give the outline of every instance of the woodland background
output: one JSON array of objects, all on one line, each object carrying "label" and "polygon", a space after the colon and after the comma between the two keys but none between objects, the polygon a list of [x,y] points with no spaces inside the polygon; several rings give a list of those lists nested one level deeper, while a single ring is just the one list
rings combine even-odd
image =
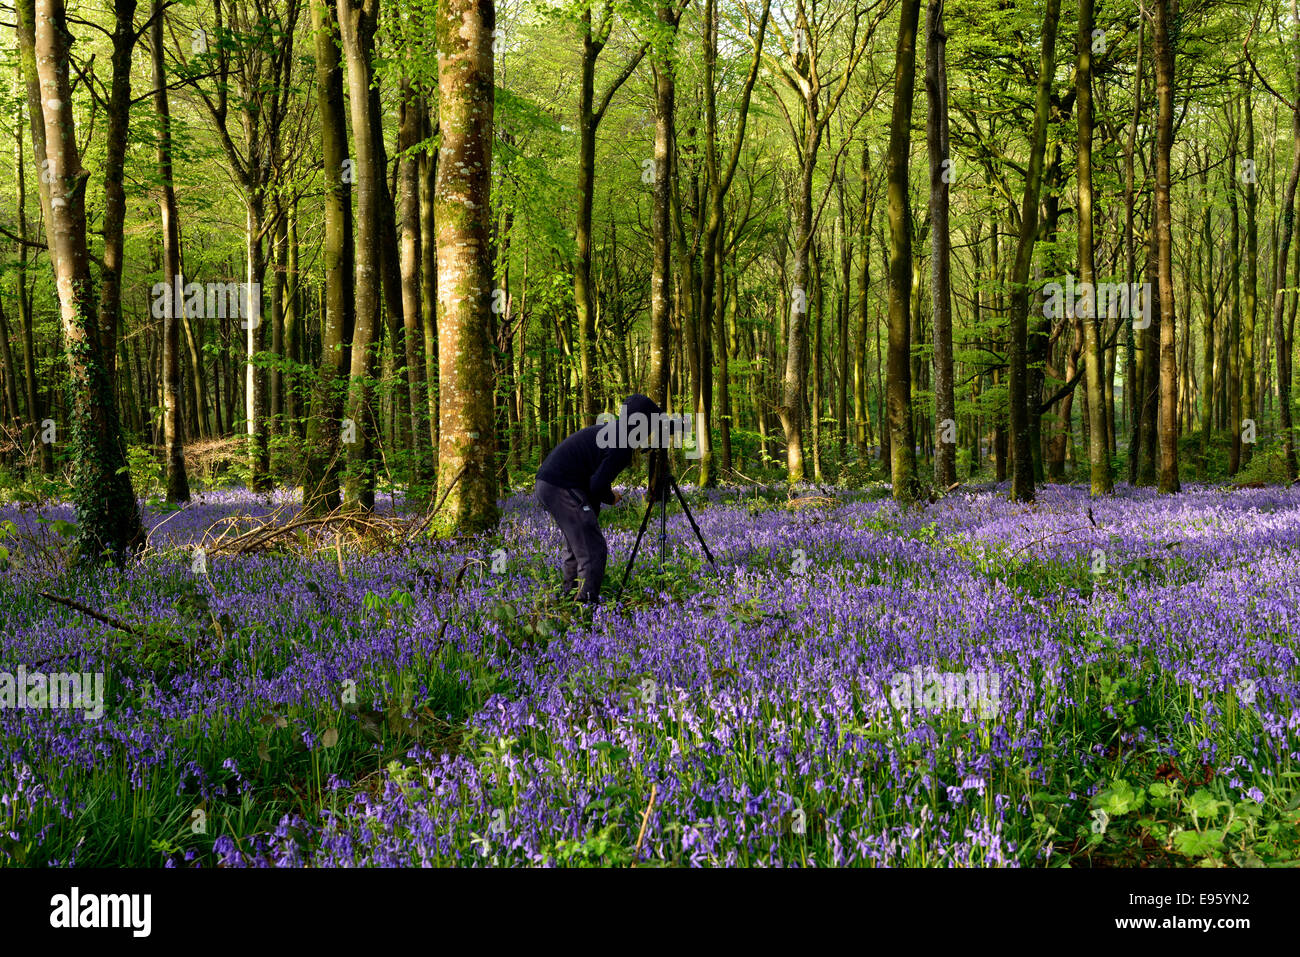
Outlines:
[{"label": "woodland background", "polygon": [[[1182,479],[1295,480],[1291,384],[1300,251],[1292,227],[1300,162],[1300,29],[1294,3],[1095,3],[885,0],[609,2],[199,0],[183,2],[20,0],[0,9],[0,131],[12,159],[0,181],[0,417],[4,483],[17,495],[71,488],[85,542],[110,553],[139,541],[138,496],[184,501],[196,485],[301,486],[307,510],[373,507],[376,488],[447,500],[446,522],[469,531],[493,524],[499,495],[523,483],[556,441],[638,390],[707,424],[686,478],[704,485],[746,479],[855,484],[886,477],[901,502],[976,477],[1010,481],[1013,498],[1032,500],[1036,483],[1087,476],[1095,495],[1124,480],[1176,491]],[[1150,323],[1046,307],[1048,282],[1141,284],[1151,291]],[[261,321],[168,306],[178,275],[188,284],[258,283]]]}]

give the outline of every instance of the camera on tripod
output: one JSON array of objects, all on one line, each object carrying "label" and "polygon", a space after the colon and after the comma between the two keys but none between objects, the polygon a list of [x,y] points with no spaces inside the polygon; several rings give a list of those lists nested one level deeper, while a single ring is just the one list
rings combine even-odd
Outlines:
[{"label": "camera on tripod", "polygon": [[621,596],[629,578],[642,540],[655,506],[660,507],[659,564],[662,571],[666,547],[666,517],[669,492],[675,494],[710,565],[717,572],[717,567],[712,554],[671,470],[668,452],[674,433],[683,437],[694,432],[688,424],[674,432],[673,423],[690,423],[690,417],[664,416],[654,434],[655,441],[650,447],[649,477],[646,500],[646,510],[617,594]]}]

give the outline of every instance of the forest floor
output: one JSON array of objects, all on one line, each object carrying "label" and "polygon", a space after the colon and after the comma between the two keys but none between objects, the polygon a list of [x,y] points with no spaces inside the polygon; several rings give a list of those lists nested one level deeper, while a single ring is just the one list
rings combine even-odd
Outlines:
[{"label": "forest floor", "polygon": [[[680,508],[668,512],[666,561],[659,567],[656,522],[622,601],[613,598],[642,510],[636,499],[601,515],[612,550],[604,605],[586,613],[557,600],[559,533],[525,494],[506,501],[499,530],[474,541],[430,541],[386,498],[368,528],[294,524],[291,498],[210,491],[183,509],[147,508],[150,546],[140,563],[86,573],[64,563],[72,516],[66,508],[17,503],[0,509],[0,863],[155,866],[504,864],[1061,866],[1293,865],[1300,862],[1300,489],[1195,487],[1173,497],[1127,488],[1096,502],[1081,487],[1046,486],[1034,505],[1011,504],[996,486],[963,490],[930,505],[900,511],[881,491],[687,490],[718,569],[707,566]],[[74,708],[43,707],[32,676],[102,674],[103,696]]]}]

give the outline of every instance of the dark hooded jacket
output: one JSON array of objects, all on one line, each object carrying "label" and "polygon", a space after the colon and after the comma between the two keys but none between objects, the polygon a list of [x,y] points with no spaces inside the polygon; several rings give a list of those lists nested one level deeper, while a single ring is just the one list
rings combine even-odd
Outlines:
[{"label": "dark hooded jacket", "polygon": [[[538,470],[537,479],[562,488],[578,489],[584,492],[593,506],[598,503],[613,504],[612,482],[631,462],[633,451],[625,442],[614,443],[612,447],[602,448],[599,439],[602,429],[613,429],[600,423],[582,429],[563,440],[547,457]],[[635,394],[626,398],[619,412],[618,434],[626,436],[630,428],[625,424],[630,415],[638,414],[647,417],[652,424],[661,411],[655,402],[646,396]]]}]

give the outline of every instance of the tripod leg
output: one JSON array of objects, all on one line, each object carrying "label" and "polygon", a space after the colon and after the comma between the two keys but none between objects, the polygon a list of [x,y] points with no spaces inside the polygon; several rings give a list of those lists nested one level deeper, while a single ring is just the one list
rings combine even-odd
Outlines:
[{"label": "tripod leg", "polygon": [[620,599],[632,570],[639,547],[647,527],[655,503],[652,501],[647,503],[647,507],[636,539],[625,569],[624,575],[618,591],[618,596]]},{"label": "tripod leg", "polygon": [[666,549],[666,519],[667,497],[666,492],[660,499],[660,535],[659,570],[662,573]]},{"label": "tripod leg", "polygon": [[717,571],[715,560],[681,491],[674,478],[669,474],[668,480],[679,501],[702,548],[711,566]]}]

